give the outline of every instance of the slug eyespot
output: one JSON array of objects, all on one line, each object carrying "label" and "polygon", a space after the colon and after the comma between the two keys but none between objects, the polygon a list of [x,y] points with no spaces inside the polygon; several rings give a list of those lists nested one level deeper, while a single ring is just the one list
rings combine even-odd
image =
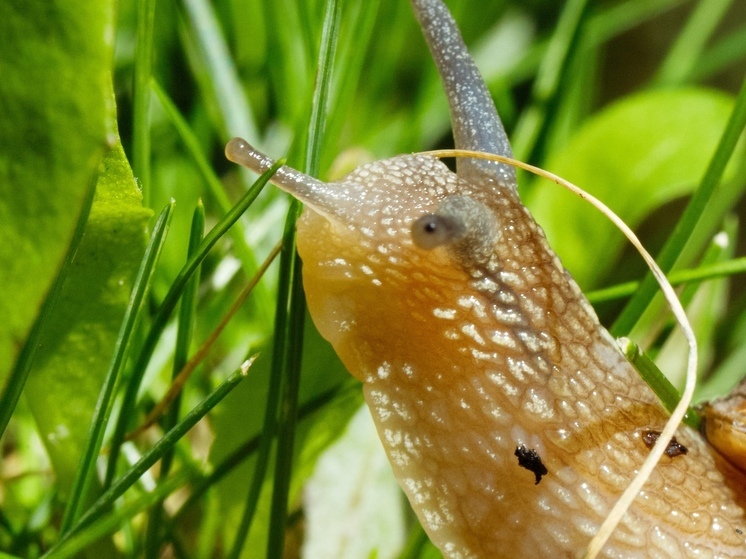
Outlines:
[{"label": "slug eyespot", "polygon": [[488,260],[493,251],[498,236],[497,221],[492,211],[482,203],[467,196],[451,195],[443,199],[435,213],[425,215],[416,220],[412,227],[412,237],[415,244],[425,250],[431,250],[437,247],[447,245],[452,247],[454,255],[461,261],[468,264],[480,263]]},{"label": "slug eyespot", "polygon": [[460,224],[447,217],[435,214],[428,214],[421,217],[415,221],[412,227],[412,237],[415,244],[419,247],[425,250],[431,250],[437,247],[452,243],[463,235],[463,224]]},{"label": "slug eyespot", "polygon": [[548,475],[548,470],[542,462],[541,458],[535,450],[526,448],[524,444],[517,446],[514,454],[518,457],[518,465],[534,473],[535,477],[535,485],[538,485],[544,475]]}]

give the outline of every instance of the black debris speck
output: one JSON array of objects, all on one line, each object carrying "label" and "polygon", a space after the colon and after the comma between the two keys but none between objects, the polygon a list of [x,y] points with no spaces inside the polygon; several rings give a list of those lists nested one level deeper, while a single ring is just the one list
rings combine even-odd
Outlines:
[{"label": "black debris speck", "polygon": [[518,465],[534,473],[535,477],[535,484],[539,484],[543,476],[548,474],[548,470],[544,465],[539,455],[535,450],[526,448],[524,444],[517,446],[514,454],[518,457]]},{"label": "black debris speck", "polygon": [[[685,446],[681,444],[673,436],[667,447],[665,453],[668,457],[673,458],[677,456],[687,454],[688,450]],[[661,432],[653,430],[647,430],[642,434],[642,439],[647,448],[652,448],[655,444],[660,436]]]}]

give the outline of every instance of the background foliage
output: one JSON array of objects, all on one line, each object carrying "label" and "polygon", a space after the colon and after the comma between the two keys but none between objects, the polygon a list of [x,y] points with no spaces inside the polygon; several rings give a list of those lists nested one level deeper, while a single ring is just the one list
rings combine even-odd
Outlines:
[{"label": "background foliage", "polygon": [[[221,152],[227,139],[240,134],[271,155],[328,180],[365,161],[450,144],[446,100],[406,0],[129,0],[113,1],[12,0],[0,3],[0,271],[2,281],[0,341],[2,460],[0,467],[0,553],[12,557],[128,557],[437,557],[395,485],[361,402],[360,391],[304,315],[292,249],[292,219],[297,212],[284,194],[255,185],[256,177],[226,162]],[[703,348],[701,398],[724,394],[743,377],[746,319],[739,240],[739,209],[746,176],[742,146],[734,147],[746,120],[746,4],[727,0],[515,0],[448,2],[497,102],[518,157],[557,172],[599,196],[638,230],[653,253],[663,249],[668,267],[700,269],[703,275],[734,275],[729,279],[689,284],[684,291]],[[611,227],[586,206],[549,185],[521,176],[523,194],[563,261],[587,291],[642,278],[642,264]],[[591,295],[604,322],[641,343],[675,379],[683,368],[684,348],[657,300],[650,303],[643,288],[623,286]],[[180,398],[144,432],[123,440],[155,407],[194,353],[201,357]],[[229,313],[230,307],[283,237],[285,250],[209,348],[198,349]],[[255,356],[245,381],[239,365]],[[239,219],[235,205],[251,205]]]}]

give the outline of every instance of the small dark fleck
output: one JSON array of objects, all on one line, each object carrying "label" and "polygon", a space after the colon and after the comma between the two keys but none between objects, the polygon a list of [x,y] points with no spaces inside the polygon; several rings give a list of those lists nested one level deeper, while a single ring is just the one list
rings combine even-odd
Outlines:
[{"label": "small dark fleck", "polygon": [[[688,450],[685,446],[677,442],[676,438],[673,437],[666,448],[665,453],[668,457],[673,458],[677,456],[687,454]],[[652,448],[660,437],[661,431],[648,430],[643,433],[642,439],[647,448]]]},{"label": "small dark fleck", "polygon": [[524,444],[517,446],[514,454],[518,457],[518,465],[534,473],[536,479],[535,484],[539,484],[543,476],[548,474],[548,470],[544,465],[539,455],[535,450],[526,448]]},{"label": "small dark fleck", "polygon": [[737,534],[742,535],[743,533],[741,529],[737,529],[735,530]]}]

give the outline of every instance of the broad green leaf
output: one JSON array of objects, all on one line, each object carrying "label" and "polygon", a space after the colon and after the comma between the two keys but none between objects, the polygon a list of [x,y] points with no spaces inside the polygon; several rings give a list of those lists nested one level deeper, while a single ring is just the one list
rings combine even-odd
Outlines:
[{"label": "broad green leaf", "polygon": [[[547,164],[548,169],[586,190],[604,202],[634,228],[654,210],[667,202],[689,193],[701,178],[716,146],[732,107],[732,99],[725,94],[703,89],[679,89],[650,91],[630,97],[603,110],[578,131],[565,150],[554,155]],[[536,220],[544,229],[554,249],[582,287],[589,287],[603,277],[624,245],[625,239],[606,218],[584,201],[555,185],[540,181],[530,196],[530,206]]]},{"label": "broad green leaf", "polygon": [[0,137],[0,273],[3,295],[0,300],[0,382],[5,378],[26,338],[32,324],[65,256],[85,198],[95,180],[113,122],[110,118],[110,72],[113,38],[113,1],[31,0],[6,0],[0,3]]},{"label": "broad green leaf", "polygon": [[93,204],[82,241],[44,331],[42,342],[43,351],[38,351],[26,387],[25,394],[51,459],[62,490],[68,489],[79,461],[103,379],[108,366],[135,275],[144,252],[146,226],[152,212],[141,207],[141,197],[120,143],[104,157]]}]

